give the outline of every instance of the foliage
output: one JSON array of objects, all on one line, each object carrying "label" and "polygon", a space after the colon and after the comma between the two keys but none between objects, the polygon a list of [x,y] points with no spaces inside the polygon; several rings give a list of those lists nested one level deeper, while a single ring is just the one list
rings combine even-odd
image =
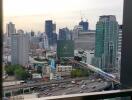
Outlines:
[{"label": "foliage", "polygon": [[5,70],[8,75],[14,75],[15,68],[16,69],[20,67],[20,65],[7,65],[6,67],[5,65]]},{"label": "foliage", "polygon": [[13,72],[15,73],[15,77],[18,79],[23,80],[27,79],[29,75],[28,72],[27,72],[21,67],[22,68],[18,68]]},{"label": "foliage", "polygon": [[71,71],[71,77],[82,77],[89,76],[89,72],[87,70],[81,69],[75,69]]},{"label": "foliage", "polygon": [[5,66],[6,73],[9,75],[14,75],[16,78],[21,80],[22,79],[26,80],[28,78],[29,74],[27,71],[26,73],[26,71],[22,66],[18,65],[7,65],[9,66]]}]

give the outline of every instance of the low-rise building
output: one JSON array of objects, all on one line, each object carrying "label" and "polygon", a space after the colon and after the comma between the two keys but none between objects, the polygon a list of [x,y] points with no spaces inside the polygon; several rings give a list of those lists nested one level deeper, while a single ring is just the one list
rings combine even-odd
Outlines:
[{"label": "low-rise building", "polygon": [[81,50],[75,50],[74,53],[74,55],[82,58],[82,62],[86,63],[87,64],[92,64],[92,60],[94,56],[94,50],[85,50],[87,51]]},{"label": "low-rise building", "polygon": [[71,75],[72,67],[73,66],[69,66],[59,65],[58,67],[57,65],[56,72],[59,76],[70,76]]}]

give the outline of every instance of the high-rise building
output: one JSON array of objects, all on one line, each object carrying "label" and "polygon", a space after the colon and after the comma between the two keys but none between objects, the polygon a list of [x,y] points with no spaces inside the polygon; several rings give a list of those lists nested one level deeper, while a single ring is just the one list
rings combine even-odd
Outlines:
[{"label": "high-rise building", "polygon": [[95,42],[96,40],[95,45],[95,55],[96,61],[101,65],[96,65],[96,66],[101,68],[102,69],[107,71],[111,71],[111,70],[115,69],[117,62],[117,56],[118,40],[119,26],[117,20],[116,22],[116,17],[113,15],[108,15],[106,16],[100,16],[100,18],[96,25],[96,29]]},{"label": "high-rise building", "polygon": [[29,58],[29,40],[28,36],[22,33],[18,33],[20,34],[12,34],[11,37],[11,63],[14,64],[19,64],[23,66],[26,66],[28,64]]},{"label": "high-rise building", "polygon": [[39,46],[44,49],[48,50],[49,48],[48,38],[46,34],[44,33],[42,33],[40,37],[40,39]]},{"label": "high-rise building", "polygon": [[65,28],[59,29],[59,40],[71,40],[71,36],[70,31],[67,27]]},{"label": "high-rise building", "polygon": [[119,28],[118,41],[118,66],[117,64],[118,68],[117,66],[118,75],[119,77],[121,65],[121,54],[122,42],[122,25],[120,25]]},{"label": "high-rise building", "polygon": [[57,43],[57,57],[74,57],[74,42],[71,40],[58,40]]},{"label": "high-rise building", "polygon": [[15,34],[16,33],[15,24],[14,24],[11,22],[9,22],[6,26],[6,34],[9,36],[11,36],[11,34]]},{"label": "high-rise building", "polygon": [[55,33],[53,33],[53,45],[56,45],[57,43],[57,34]]},{"label": "high-rise building", "polygon": [[48,38],[49,45],[52,46],[53,44],[53,25],[52,20],[46,20],[45,23],[45,33],[47,34]]},{"label": "high-rise building", "polygon": [[35,36],[35,32],[31,30],[31,36]]},{"label": "high-rise building", "polygon": [[72,40],[78,39],[79,33],[83,31],[83,27],[80,25],[76,25],[73,30],[72,33]]},{"label": "high-rise building", "polygon": [[80,24],[83,28],[83,31],[88,31],[89,29],[88,30],[89,26],[89,23],[86,21],[81,20],[81,22],[79,22],[79,26]]},{"label": "high-rise building", "polygon": [[122,42],[122,26],[120,24],[119,28],[119,32],[118,39],[118,52],[121,52]]},{"label": "high-rise building", "polygon": [[75,38],[74,41],[75,49],[78,50],[82,49],[85,50],[94,50],[95,48],[95,30],[88,30],[90,31],[87,31],[83,32],[85,31],[81,32],[83,31],[78,32],[78,36],[77,37],[79,38]]},{"label": "high-rise building", "polygon": [[56,33],[56,24],[54,22],[53,27],[53,33]]},{"label": "high-rise building", "polygon": [[24,31],[21,29],[20,29],[16,31],[18,32],[16,33],[20,34],[24,34]]}]

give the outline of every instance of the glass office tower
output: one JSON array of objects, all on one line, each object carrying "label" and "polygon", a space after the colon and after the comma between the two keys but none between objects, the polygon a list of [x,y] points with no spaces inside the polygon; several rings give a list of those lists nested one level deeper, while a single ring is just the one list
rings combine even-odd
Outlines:
[{"label": "glass office tower", "polygon": [[108,71],[112,71],[116,66],[117,60],[117,45],[118,41],[116,40],[118,40],[119,26],[117,20],[116,22],[116,17],[112,15],[107,15],[109,16],[100,16],[100,18],[96,25],[96,34],[95,39],[96,37],[95,48],[95,58],[99,60],[96,61],[101,63],[97,63],[101,65],[95,65],[97,66],[104,70]]}]

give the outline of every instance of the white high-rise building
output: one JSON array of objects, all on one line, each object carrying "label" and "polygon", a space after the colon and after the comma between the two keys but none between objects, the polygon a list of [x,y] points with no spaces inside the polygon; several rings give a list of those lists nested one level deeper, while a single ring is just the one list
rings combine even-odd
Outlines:
[{"label": "white high-rise building", "polygon": [[79,32],[82,32],[83,31],[83,27],[80,25],[76,25],[73,30],[72,36],[72,40],[78,39]]},{"label": "white high-rise building", "polygon": [[39,44],[40,47],[45,49],[48,50],[49,48],[48,38],[46,34],[47,33],[42,33],[40,36],[41,40]]},{"label": "white high-rise building", "polygon": [[11,34],[15,34],[16,33],[15,24],[11,23],[13,22],[8,22],[10,23],[6,25],[6,34],[9,36],[11,36]]},{"label": "white high-rise building", "polygon": [[28,36],[22,33],[18,33],[20,34],[12,34],[11,37],[11,63],[14,64],[19,64],[23,66],[26,66],[28,64],[29,58],[29,41]]}]

